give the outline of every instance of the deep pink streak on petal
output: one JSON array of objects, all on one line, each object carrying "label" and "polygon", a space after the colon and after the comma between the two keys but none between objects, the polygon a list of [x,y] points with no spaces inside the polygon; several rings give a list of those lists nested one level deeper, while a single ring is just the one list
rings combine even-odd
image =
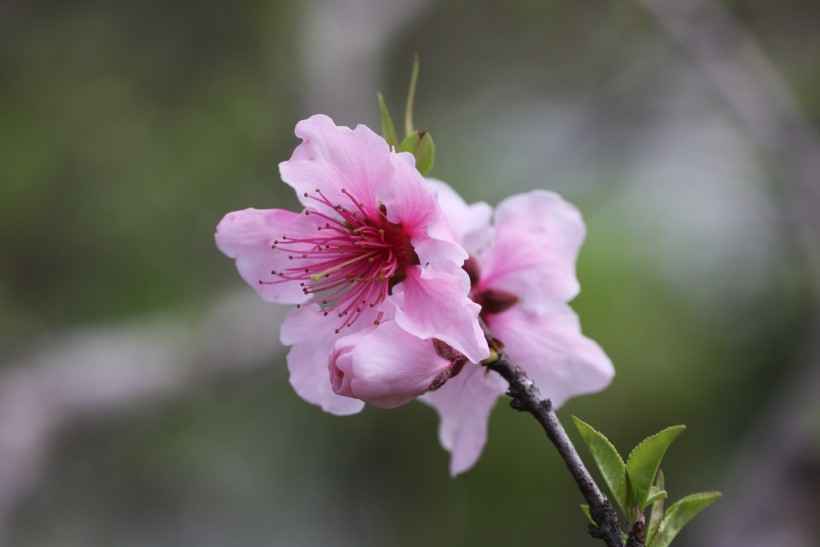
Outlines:
[{"label": "deep pink streak on petal", "polygon": [[[295,189],[300,200],[306,206],[316,205],[312,199],[304,197],[304,192],[314,196],[316,188],[321,189],[325,196],[336,205],[352,206],[351,195],[371,209],[377,208],[379,204],[377,198],[390,184],[393,178],[393,168],[387,142],[364,125],[359,125],[353,130],[343,126],[336,126],[330,118],[324,115],[315,115],[297,123],[295,134],[304,141],[297,146],[290,160],[280,163],[280,172],[283,180]],[[340,193],[343,188],[349,191],[348,195]]]},{"label": "deep pink streak on petal", "polygon": [[456,242],[463,246],[468,253],[476,255],[488,245],[492,238],[493,231],[490,225],[490,219],[492,215],[492,209],[487,203],[479,202],[468,205],[449,185],[437,179],[427,178],[426,183],[436,192],[438,204],[447,218]]},{"label": "deep pink streak on petal", "polygon": [[393,408],[407,403],[427,391],[438,375],[450,367],[450,363],[437,355],[432,340],[421,340],[404,331],[393,321],[388,321],[362,335],[342,338],[335,344],[331,357],[331,372],[338,375],[339,381],[334,386],[341,394],[360,399],[371,405],[383,408]]},{"label": "deep pink streak on petal", "polygon": [[333,318],[322,316],[320,309],[316,304],[289,311],[280,331],[280,338],[283,344],[292,346],[287,358],[290,375],[290,382],[299,396],[307,401],[320,407],[327,412],[339,415],[348,415],[360,412],[365,405],[362,401],[338,395],[333,390],[328,374],[328,359],[334,343],[338,342],[340,336],[335,334],[333,324],[321,325],[330,322]]},{"label": "deep pink streak on petal", "polygon": [[419,399],[435,408],[440,417],[439,438],[443,447],[451,453],[450,472],[452,476],[458,475],[473,466],[480,456],[487,439],[489,417],[498,397],[506,391],[506,385],[503,379],[495,373],[478,365],[469,363],[462,370],[459,375],[449,380],[440,389],[426,393]]},{"label": "deep pink streak on petal", "polygon": [[259,284],[260,280],[267,282],[273,280],[272,270],[278,271],[291,266],[285,253],[274,251],[272,246],[276,240],[286,233],[298,236],[310,228],[297,213],[277,209],[269,210],[246,209],[229,213],[224,217],[217,227],[215,238],[217,246],[223,253],[235,260],[236,266],[243,279],[256,290],[263,299],[270,302],[291,303],[301,303],[307,299],[297,283]]},{"label": "deep pink streak on petal", "polygon": [[495,218],[495,238],[491,246],[481,255],[482,267],[481,288],[495,288],[509,290],[521,296],[523,306],[535,311],[546,309],[556,301],[567,302],[578,293],[579,287],[575,272],[575,264],[579,250],[585,236],[585,226],[577,209],[555,193],[539,190],[506,198],[497,208]]},{"label": "deep pink streak on petal", "polygon": [[505,344],[505,351],[513,362],[524,369],[540,390],[542,395],[551,399],[555,407],[559,407],[568,399],[574,396],[598,391],[606,387],[614,377],[614,368],[609,358],[597,344],[582,334],[578,318],[574,311],[566,305],[557,305],[553,309],[541,314],[532,313],[520,306],[515,306],[506,312],[488,317],[487,321],[493,334]]},{"label": "deep pink streak on petal", "polygon": [[451,266],[439,268],[414,266],[407,269],[406,279],[393,288],[393,299],[396,304],[396,321],[401,328],[422,339],[436,338],[445,342],[466,356],[470,361],[479,362],[490,355],[486,340],[478,324],[477,319],[480,307],[467,298],[470,283],[466,272],[457,266]]}]

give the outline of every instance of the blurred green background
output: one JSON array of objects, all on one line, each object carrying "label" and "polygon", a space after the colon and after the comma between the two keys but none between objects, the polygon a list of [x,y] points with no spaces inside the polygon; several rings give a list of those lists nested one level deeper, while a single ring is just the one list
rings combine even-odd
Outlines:
[{"label": "blurred green background", "polygon": [[[739,463],[756,455],[760,432],[805,369],[800,356],[814,313],[804,268],[779,197],[777,162],[757,149],[698,66],[636,5],[629,2],[369,0],[248,2],[5,1],[0,6],[0,258],[0,386],[2,437],[25,435],[33,411],[15,407],[14,379],[46,361],[48,371],[60,366],[60,346],[77,334],[105,337],[111,328],[195,328],[219,301],[250,296],[231,263],[214,248],[212,233],[223,213],[247,207],[297,207],[292,191],[279,181],[277,166],[295,148],[295,122],[320,111],[342,125],[379,124],[375,92],[382,90],[397,116],[403,101],[413,52],[422,56],[415,125],[432,132],[439,150],[433,175],[449,182],[469,200],[495,204],[506,196],[533,188],[554,189],[581,208],[589,228],[577,270],[583,291],[574,303],[587,335],[599,342],[616,365],[617,377],[605,392],[572,400],[559,413],[567,425],[573,413],[603,430],[622,452],[664,426],[685,422],[690,428],[672,448],[664,465],[672,500],[699,490],[722,489],[725,497],[680,536],[679,545],[717,545],[731,522],[742,522],[750,479],[736,476]],[[186,379],[174,392],[143,396],[127,407],[68,415],[48,433],[26,473],[6,465],[7,477],[25,474],[24,486],[0,490],[0,542],[12,546],[455,545],[594,545],[578,505],[583,502],[558,457],[533,420],[498,402],[485,453],[474,469],[452,481],[436,438],[437,416],[423,404],[338,419],[300,400],[289,388],[282,347],[260,363],[226,372],[189,364]],[[814,2],[727,1],[732,14],[757,38],[815,126],[820,118],[820,10]],[[795,472],[809,494],[794,522],[769,519],[795,535],[769,535],[762,545],[816,545],[820,538],[820,433],[816,428]],[[131,355],[104,353],[112,375],[123,358],[138,363],[150,344]],[[60,370],[93,393],[98,376],[76,377],[67,366]],[[772,506],[788,503],[763,490],[752,494]],[[279,328],[274,318],[262,327],[275,347]],[[244,307],[229,312],[241,324]]]}]

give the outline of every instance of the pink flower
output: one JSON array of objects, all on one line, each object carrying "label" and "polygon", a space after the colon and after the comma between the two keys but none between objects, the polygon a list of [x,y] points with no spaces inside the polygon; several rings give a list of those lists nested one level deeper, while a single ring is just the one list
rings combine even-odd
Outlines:
[{"label": "pink flower", "polygon": [[[225,216],[217,227],[216,242],[221,251],[235,260],[239,273],[265,301],[296,304],[282,325],[281,342],[292,346],[287,359],[293,387],[305,399],[336,415],[358,412],[366,401],[381,406],[397,406],[423,393],[451,363],[438,357],[435,350],[436,339],[475,361],[488,357],[488,347],[476,319],[481,308],[469,299],[470,281],[462,266],[467,254],[454,238],[430,188],[416,170],[412,154],[392,152],[385,141],[366,127],[337,127],[328,116],[317,115],[296,124],[296,135],[303,140],[289,160],[280,164],[282,179],[295,189],[305,209],[301,214],[277,209],[236,211]],[[416,361],[403,358],[403,348],[416,357],[426,357]],[[358,375],[340,382],[342,374]]]},{"label": "pink flower", "polygon": [[[459,240],[471,255],[464,266],[471,278],[471,298],[482,306],[481,316],[495,336],[505,344],[505,350],[515,364],[523,368],[541,391],[557,408],[572,396],[602,390],[612,379],[614,370],[609,359],[596,343],[582,335],[578,317],[567,304],[579,291],[575,270],[576,259],[585,235],[585,228],[578,210],[556,194],[540,190],[510,197],[501,202],[495,211],[494,230],[489,225],[490,207],[483,203],[468,205],[445,183],[428,179]],[[425,394],[421,399],[436,408],[441,418],[439,433],[441,443],[451,454],[451,474],[455,475],[469,469],[477,460],[486,442],[489,414],[498,396],[505,392],[507,386],[496,374],[488,374],[472,359],[456,377],[437,390]]]}]

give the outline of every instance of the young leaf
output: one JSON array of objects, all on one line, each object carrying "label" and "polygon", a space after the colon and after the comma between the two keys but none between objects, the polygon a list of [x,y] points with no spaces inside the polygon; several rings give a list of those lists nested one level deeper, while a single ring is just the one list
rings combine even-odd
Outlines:
[{"label": "young leaf", "polygon": [[420,62],[417,52],[414,56],[410,83],[406,105],[405,114],[405,131],[407,138],[416,131],[413,126],[413,114],[415,93],[419,70]]},{"label": "young leaf", "polygon": [[652,504],[657,501],[665,499],[668,497],[668,493],[664,490],[658,488],[654,486],[651,486],[646,502],[646,506]]},{"label": "young leaf", "polygon": [[[664,500],[667,496],[663,496],[656,499],[652,504],[649,523],[646,534],[646,545],[650,547],[656,535],[664,514]],[[653,488],[659,491],[665,492],[665,481],[663,471],[659,469],[656,482]]]},{"label": "young leaf", "polygon": [[591,454],[606,483],[622,511],[626,515],[627,499],[626,476],[625,465],[620,455],[606,437],[587,424],[573,415],[574,423]]},{"label": "young leaf", "polygon": [[398,140],[393,122],[385,103],[383,96],[380,92],[377,94],[381,115],[382,131],[382,135],[390,146],[395,149],[398,145]]},{"label": "young leaf", "polygon": [[686,524],[698,513],[723,495],[719,492],[704,492],[688,496],[680,500],[671,506],[659,526],[657,534],[654,538],[651,547],[668,547],[672,541]]},{"label": "young leaf", "polygon": [[415,156],[417,170],[424,176],[431,170],[434,164],[435,154],[435,146],[431,134],[424,131],[416,131],[406,137],[399,146],[398,151],[411,153]]},{"label": "young leaf", "polygon": [[667,428],[645,439],[635,447],[628,457],[626,468],[630,481],[631,505],[643,510],[648,504],[647,498],[663,457],[670,444],[681,434],[685,427],[681,425]]},{"label": "young leaf", "polygon": [[598,526],[593,519],[590,512],[590,508],[588,504],[582,504],[580,507],[582,511],[585,515],[589,521],[589,522],[595,526]]}]

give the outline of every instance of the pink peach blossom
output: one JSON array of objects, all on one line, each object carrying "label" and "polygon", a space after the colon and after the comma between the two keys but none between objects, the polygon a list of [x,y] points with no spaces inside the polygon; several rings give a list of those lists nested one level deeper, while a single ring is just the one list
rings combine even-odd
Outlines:
[{"label": "pink peach blossom", "polygon": [[[459,240],[471,255],[464,266],[471,278],[471,298],[482,306],[481,316],[495,336],[505,344],[505,350],[513,362],[524,369],[545,396],[557,407],[573,396],[600,390],[607,386],[615,373],[610,360],[596,343],[582,335],[578,317],[567,304],[579,291],[575,270],[576,259],[585,235],[585,227],[578,210],[555,193],[539,190],[510,197],[501,202],[495,212],[493,226],[489,224],[489,207],[483,203],[468,205],[444,182],[428,179]],[[456,475],[470,468],[478,459],[486,442],[489,413],[506,386],[495,374],[488,374],[471,359],[458,376],[438,390],[426,393],[421,399],[435,408],[440,416],[439,439],[451,455],[451,474]]]},{"label": "pink peach blossom", "polygon": [[[234,259],[239,273],[265,301],[296,304],[281,328],[282,343],[292,346],[287,360],[293,386],[304,399],[338,415],[359,412],[365,401],[382,406],[397,406],[423,393],[450,364],[435,353],[435,339],[476,362],[488,357],[488,347],[476,319],[481,308],[467,297],[471,288],[468,275],[461,267],[468,253],[457,243],[431,189],[416,170],[412,154],[392,152],[385,141],[362,124],[354,129],[336,126],[328,116],[317,115],[296,124],[296,135],[302,139],[289,160],[279,164],[283,180],[295,189],[304,209],[301,214],[277,209],[236,211],[225,216],[217,227],[216,244],[222,252]],[[402,359],[402,348],[420,360]],[[354,375],[340,382],[343,374]]]}]

